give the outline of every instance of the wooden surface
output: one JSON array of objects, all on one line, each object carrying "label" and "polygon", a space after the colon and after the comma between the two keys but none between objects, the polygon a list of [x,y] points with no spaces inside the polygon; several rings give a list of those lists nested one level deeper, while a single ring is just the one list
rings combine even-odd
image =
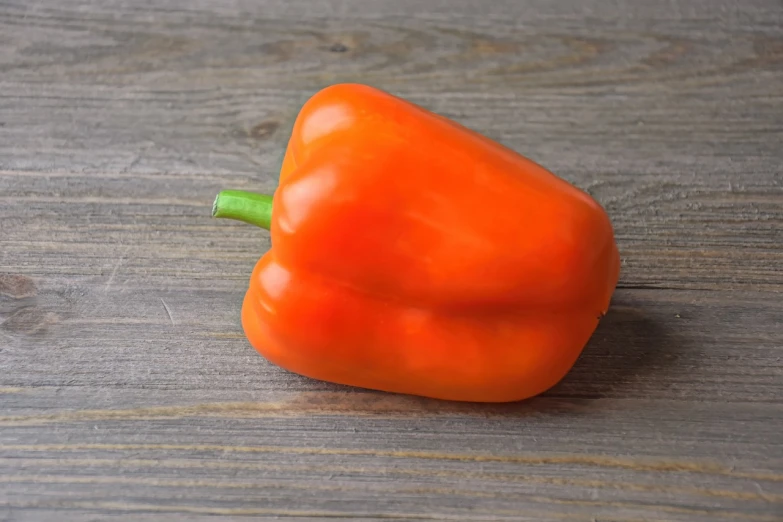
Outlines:
[{"label": "wooden surface", "polygon": [[[0,2],[0,425],[0,521],[172,520],[350,518],[354,519],[772,521],[783,519],[783,7],[779,0],[613,1],[513,0],[126,1],[4,0]],[[612,214],[624,267],[613,306],[571,374],[551,392],[524,403],[499,406],[459,405],[337,387],[291,375],[267,363],[250,348],[240,329],[239,311],[249,272],[270,241],[251,227],[209,219],[211,200],[220,188],[271,190],[292,122],[302,102],[322,86],[341,81],[368,82],[452,117],[534,159],[594,195]]]}]

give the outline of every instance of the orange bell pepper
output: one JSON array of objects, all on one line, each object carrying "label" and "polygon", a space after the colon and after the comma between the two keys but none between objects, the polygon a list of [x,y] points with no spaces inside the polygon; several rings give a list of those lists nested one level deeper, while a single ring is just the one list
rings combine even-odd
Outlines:
[{"label": "orange bell pepper", "polygon": [[377,89],[357,84],[340,84],[319,91],[303,107],[295,123],[274,197],[233,191],[219,193],[212,215],[237,219],[270,229],[272,247],[255,266],[242,308],[242,325],[251,344],[273,364],[312,378],[359,387],[461,401],[500,402],[520,400],[541,393],[560,381],[574,364],[607,308],[618,279],[620,262],[610,220],[596,200],[530,160],[454,122]]}]

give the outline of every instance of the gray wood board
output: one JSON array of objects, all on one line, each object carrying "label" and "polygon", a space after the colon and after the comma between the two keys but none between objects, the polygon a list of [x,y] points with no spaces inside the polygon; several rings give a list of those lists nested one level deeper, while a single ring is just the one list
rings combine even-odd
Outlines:
[{"label": "gray wood board", "polygon": [[[0,520],[204,520],[212,518],[542,520],[780,520],[783,515],[783,402],[783,9],[779,1],[431,1],[139,1],[0,1]],[[270,365],[249,347],[238,324],[241,301],[253,264],[269,246],[268,235],[243,225],[209,219],[213,195],[223,187],[271,192],[293,119],[306,98],[324,85],[346,81],[368,82],[447,115],[523,153],[596,196],[613,218],[624,267],[612,308],[568,378],[541,397],[512,405],[463,405],[351,389],[305,379]]]}]

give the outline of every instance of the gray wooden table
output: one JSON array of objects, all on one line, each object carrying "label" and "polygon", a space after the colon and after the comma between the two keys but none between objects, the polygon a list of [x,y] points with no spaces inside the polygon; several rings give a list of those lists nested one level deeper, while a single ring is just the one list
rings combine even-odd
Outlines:
[{"label": "gray wooden table", "polygon": [[[209,520],[223,518],[350,519],[771,521],[783,518],[783,6],[779,0],[626,1],[502,0],[137,1],[1,0],[0,16],[0,520]],[[523,403],[498,406],[461,405],[345,388],[300,378],[267,364],[245,341],[238,318],[250,270],[270,244],[266,232],[208,217],[213,197],[220,188],[272,191],[292,122],[302,102],[321,87],[344,80],[374,84],[450,117],[508,145],[592,193],[612,214],[624,267],[612,308],[570,375],[551,392]]]}]

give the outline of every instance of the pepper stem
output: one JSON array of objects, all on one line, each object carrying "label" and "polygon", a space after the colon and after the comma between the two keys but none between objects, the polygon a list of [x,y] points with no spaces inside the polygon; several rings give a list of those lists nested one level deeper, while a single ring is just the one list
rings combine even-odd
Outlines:
[{"label": "pepper stem", "polygon": [[212,208],[212,217],[234,219],[269,230],[272,216],[273,196],[235,190],[225,190],[218,193]]}]

